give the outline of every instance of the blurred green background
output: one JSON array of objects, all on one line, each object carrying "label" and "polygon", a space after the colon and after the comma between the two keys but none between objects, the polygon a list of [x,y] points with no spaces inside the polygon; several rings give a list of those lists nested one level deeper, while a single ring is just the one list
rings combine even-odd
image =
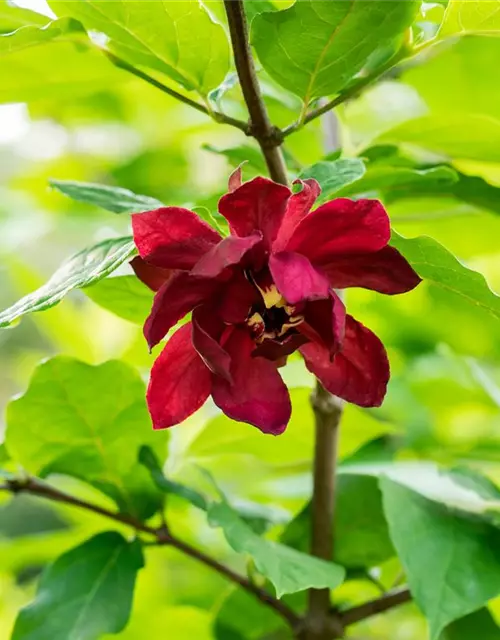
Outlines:
[{"label": "blurred green background", "polygon": [[[201,206],[214,210],[232,168],[246,158],[245,178],[264,171],[257,149],[239,131],[218,124],[109,64],[96,53],[79,53],[79,68],[60,42],[0,59],[0,307],[4,308],[45,281],[66,257],[99,240],[129,233],[129,219],[72,201],[48,187],[48,179],[71,179],[122,186],[172,205]],[[337,111],[344,154],[364,156],[391,167],[390,144],[399,147],[399,159],[423,166],[446,163],[468,176],[484,178],[490,188],[448,192],[416,189],[370,193],[385,200],[394,228],[404,236],[431,235],[465,262],[485,274],[493,289],[500,290],[500,86],[496,81],[500,38],[472,34],[446,44],[428,60],[381,82]],[[466,463],[500,482],[500,331],[494,317],[426,284],[406,296],[392,298],[353,289],[346,294],[349,311],[377,333],[388,348],[393,371],[387,399],[381,410],[367,411],[348,406],[342,427],[341,456],[365,459],[431,459],[445,463]],[[313,424],[307,398],[313,382],[299,361],[292,359],[284,373],[292,389],[294,414],[287,433],[276,439],[263,437],[248,425],[232,423],[209,405],[182,426],[169,432],[167,468],[173,478],[200,485],[199,464],[213,472],[228,495],[269,505],[277,522],[285,523],[303,507],[309,495]],[[24,318],[16,327],[1,331],[0,405],[26,388],[35,364],[59,352],[96,364],[117,357],[139,368],[146,378],[152,362],[139,324],[124,320],[104,309],[106,290],[91,294],[101,305],[77,290],[52,310]],[[150,548],[149,569],[140,573],[131,622],[118,637],[129,640],[170,638],[222,639],[220,626],[243,627],[239,637],[278,637],[269,632],[262,636],[254,622],[261,614],[225,581],[172,550]],[[0,639],[8,639],[17,610],[32,598],[39,573],[45,564],[103,527],[98,517],[28,498],[0,495]],[[426,622],[411,604],[349,629],[349,637],[384,640],[423,640]],[[378,595],[380,586],[396,583],[401,570],[395,557],[340,587],[335,600],[354,604]],[[322,123],[318,121],[286,140],[288,166],[295,172],[325,156]],[[188,508],[172,499],[168,509],[180,532],[200,545],[211,543],[224,556],[223,539]],[[262,73],[265,97],[274,121],[283,126],[294,120],[301,105]],[[445,3],[425,3],[418,26],[420,39],[433,36],[442,18]],[[236,116],[246,117],[237,86],[224,97],[224,108]],[[65,65],[72,65],[76,82],[71,86],[57,81]],[[9,32],[18,25],[0,11],[0,33]],[[72,480],[68,487],[102,501],[102,497]],[[139,318],[151,299],[147,291],[133,315]],[[47,13],[45,2],[25,1],[22,5]],[[500,602],[489,607],[500,623]],[[115,275],[131,273],[127,266]]]}]

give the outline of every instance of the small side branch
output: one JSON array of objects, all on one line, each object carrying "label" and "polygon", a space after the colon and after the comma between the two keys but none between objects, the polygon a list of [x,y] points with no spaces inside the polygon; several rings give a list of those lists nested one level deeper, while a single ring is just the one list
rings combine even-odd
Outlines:
[{"label": "small side branch", "polygon": [[272,179],[286,185],[288,181],[286,167],[280,146],[282,142],[281,131],[272,125],[262,98],[248,37],[248,28],[242,0],[224,0],[236,68],[243,94],[250,116],[251,134],[258,142],[264,156]]},{"label": "small side branch", "polygon": [[389,592],[378,598],[347,610],[338,614],[343,626],[345,627],[354,624],[371,617],[408,602],[412,599],[411,594],[408,588],[400,588]]},{"label": "small side branch", "polygon": [[250,127],[248,123],[237,119],[215,110],[209,110],[205,105],[190,98],[169,87],[148,74],[130,64],[109,51],[101,48],[102,53],[117,67],[128,72],[137,77],[145,81],[156,88],[183,103],[210,117],[219,123],[230,125],[239,129],[247,135],[250,135]]},{"label": "small side branch", "polygon": [[265,590],[255,585],[247,579],[213,558],[173,535],[165,525],[157,528],[147,525],[136,518],[111,511],[93,503],[72,496],[34,477],[28,477],[17,479],[10,479],[0,486],[0,490],[8,491],[14,494],[26,493],[80,508],[92,512],[133,528],[135,531],[153,536],[154,544],[171,546],[224,576],[258,599],[261,603],[270,608],[286,620],[291,627],[295,628],[299,623],[300,618],[286,605],[277,599]]}]

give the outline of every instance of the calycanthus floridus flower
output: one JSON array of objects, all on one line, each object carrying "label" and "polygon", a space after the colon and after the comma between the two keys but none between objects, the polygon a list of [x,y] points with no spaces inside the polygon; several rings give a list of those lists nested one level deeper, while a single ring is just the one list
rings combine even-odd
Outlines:
[{"label": "calycanthus floridus flower", "polygon": [[329,392],[365,408],[382,404],[390,372],[386,352],[378,337],[348,314],[335,290],[357,286],[387,294],[403,293],[414,288],[421,280],[398,251],[388,245],[390,234],[389,218],[380,201],[338,198],[311,210],[321,190],[316,180],[301,181],[301,191],[293,194],[290,188],[261,177],[242,184],[239,170],[230,177],[230,191],[219,201],[219,211],[229,223],[230,235],[224,238],[194,213],[182,208],[168,207],[133,215],[133,236],[140,255],[132,263],[139,278],[157,292],[143,332],[151,348],[162,340],[170,329],[192,310],[192,320],[179,328],[168,341],[152,368],[147,398],[154,428],[163,429],[180,423],[201,406],[210,395],[226,416],[254,425],[264,432],[277,435],[285,431],[291,412],[289,393],[278,371],[288,356],[298,348],[307,366]]}]

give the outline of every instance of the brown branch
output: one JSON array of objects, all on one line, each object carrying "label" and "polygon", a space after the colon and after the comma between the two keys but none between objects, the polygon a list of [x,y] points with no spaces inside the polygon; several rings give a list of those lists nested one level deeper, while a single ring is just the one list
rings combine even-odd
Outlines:
[{"label": "brown branch", "polygon": [[272,125],[262,98],[248,37],[248,28],[242,0],[224,0],[235,64],[243,94],[250,116],[250,133],[259,143],[272,179],[286,185],[288,181],[287,172],[282,151],[280,147],[282,140],[281,131]]},{"label": "brown branch", "polygon": [[[337,457],[337,446],[339,427],[343,407],[342,401],[328,392],[318,382],[311,398],[315,419],[315,441],[311,530],[311,554],[326,561],[331,561],[334,553],[333,544],[335,486],[335,472]],[[330,613],[330,589],[310,589],[307,619],[308,617],[308,640],[327,640],[333,637],[342,637],[342,626],[332,629],[332,617]]]},{"label": "brown branch", "polygon": [[28,477],[20,479],[8,479],[4,484],[0,485],[0,490],[8,491],[14,494],[26,493],[69,505],[78,507],[131,527],[137,531],[153,536],[155,540],[155,544],[171,546],[224,576],[245,590],[285,619],[291,627],[296,627],[300,619],[288,606],[274,597],[265,590],[255,585],[247,579],[221,563],[173,535],[169,531],[165,526],[157,528],[145,524],[134,517],[110,511],[98,505],[72,496],[34,477]]},{"label": "brown branch", "polygon": [[366,619],[408,602],[412,599],[411,594],[408,588],[400,588],[389,592],[378,598],[347,610],[339,613],[338,615],[344,627],[351,625]]},{"label": "brown branch", "polygon": [[105,49],[101,49],[102,53],[117,67],[128,72],[145,81],[156,88],[204,114],[212,118],[218,123],[227,124],[237,128],[244,132],[246,135],[250,135],[250,127],[248,123],[234,118],[216,110],[209,110],[205,105],[194,100],[180,93],[164,84],[148,74],[137,68]]}]

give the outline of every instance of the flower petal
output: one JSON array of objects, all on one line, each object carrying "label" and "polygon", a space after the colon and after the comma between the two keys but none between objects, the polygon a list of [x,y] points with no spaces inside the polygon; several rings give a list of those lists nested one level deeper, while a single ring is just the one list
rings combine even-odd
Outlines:
[{"label": "flower petal", "polygon": [[299,223],[286,247],[287,251],[294,251],[306,255],[313,264],[321,264],[329,261],[339,254],[344,256],[378,251],[387,245],[390,238],[390,225],[388,216],[380,201],[362,199],[355,201],[344,198],[339,198],[323,205],[308,215]]},{"label": "flower petal", "polygon": [[242,166],[246,163],[242,162],[230,175],[228,181],[228,191],[233,192],[242,185]]},{"label": "flower petal", "polygon": [[279,361],[283,358],[285,358],[309,341],[307,337],[300,333],[294,333],[281,341],[270,339],[265,340],[253,350],[252,355],[255,357],[262,357],[275,362]]},{"label": "flower petal", "polygon": [[142,258],[140,256],[136,256],[131,260],[130,264],[139,280],[140,280],[153,291],[158,291],[161,286],[169,279],[172,274],[172,270],[160,268],[148,263]]},{"label": "flower petal", "polygon": [[304,320],[302,324],[298,325],[297,329],[311,341],[319,344],[327,348],[329,352],[330,359],[341,349],[345,334],[346,312],[344,303],[334,291],[330,291],[330,295],[328,299],[315,301],[307,303],[303,312]]},{"label": "flower petal", "polygon": [[210,279],[192,277],[188,272],[178,272],[158,290],[155,296],[151,312],[144,326],[144,334],[150,348],[158,344],[171,328],[187,313],[214,293],[218,284]]},{"label": "flower petal", "polygon": [[351,287],[360,287],[376,291],[385,294],[399,294],[412,290],[422,281],[407,261],[395,248],[388,246],[374,253],[358,255],[353,255],[346,257],[336,257],[320,266],[327,275],[332,287],[339,289]]},{"label": "flower petal", "polygon": [[235,420],[246,422],[255,426],[265,433],[277,435],[284,431],[290,418],[291,412],[291,404],[287,388],[283,382],[275,364],[263,358],[252,358],[251,353],[254,346],[254,342],[246,331],[241,329],[235,329],[224,346],[230,354],[232,359],[231,371],[233,379],[233,385],[219,377],[213,375],[212,384],[212,396],[214,401],[226,415]]},{"label": "flower petal", "polygon": [[384,398],[390,373],[386,351],[379,339],[368,329],[348,315],[346,319],[346,332],[342,351],[336,355],[331,363],[329,352],[323,347],[316,343],[309,343],[300,348],[307,367],[320,381],[327,390],[337,396],[360,406],[367,407],[380,406]]},{"label": "flower petal", "polygon": [[319,272],[304,255],[288,251],[284,251],[279,253],[270,255],[269,266],[273,280],[279,292],[289,304],[296,304],[302,301],[324,299],[329,297],[330,284],[326,276]]},{"label": "flower petal", "polygon": [[230,236],[225,238],[203,255],[193,268],[191,273],[196,276],[200,276],[212,278],[218,277],[226,268],[240,263],[251,250],[262,241],[262,235],[257,232],[244,237]]},{"label": "flower petal", "polygon": [[224,284],[217,301],[217,312],[220,318],[227,324],[234,324],[243,323],[249,316],[252,305],[260,301],[261,297],[256,287],[250,283],[242,272],[236,272],[229,282]]},{"label": "flower petal", "polygon": [[221,240],[221,236],[211,227],[200,219],[195,213],[186,209],[175,207],[166,207],[142,213],[132,215],[132,224],[134,239],[136,245],[142,258],[159,267],[171,269],[191,269],[201,256],[205,254],[210,248]]},{"label": "flower petal", "polygon": [[229,223],[232,234],[243,237],[249,235],[255,231],[261,231],[266,246],[271,246],[278,233],[291,193],[288,188],[265,178],[259,177],[243,184],[232,192],[223,196],[219,202],[219,212],[226,218]]},{"label": "flower petal", "polygon": [[321,188],[316,180],[312,179],[296,180],[293,184],[302,184],[302,190],[298,193],[294,193],[288,201],[286,210],[277,236],[273,244],[273,251],[277,252],[284,249],[297,225],[309,212],[318,196],[321,192]]},{"label": "flower petal", "polygon": [[230,372],[231,359],[229,355],[221,345],[220,341],[226,327],[216,314],[212,306],[208,305],[200,305],[193,310],[192,319],[192,340],[194,347],[205,363],[208,368],[214,373],[222,377],[231,383],[232,379]]},{"label": "flower petal", "polygon": [[147,393],[147,403],[153,422],[154,429],[161,429],[173,426],[183,421],[203,405],[210,393],[211,387],[211,374],[194,348],[191,341],[191,323],[187,323],[178,330],[170,339],[153,365]]}]

